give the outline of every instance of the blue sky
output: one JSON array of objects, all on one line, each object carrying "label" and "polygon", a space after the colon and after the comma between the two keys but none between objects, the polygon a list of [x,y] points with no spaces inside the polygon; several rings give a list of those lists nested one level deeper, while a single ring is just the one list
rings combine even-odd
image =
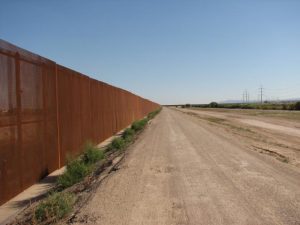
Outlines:
[{"label": "blue sky", "polygon": [[105,1],[53,0],[49,1],[31,0],[0,0],[0,38],[51,59],[59,63],[95,78],[126,89],[162,104],[189,103],[203,103],[233,99],[241,99],[245,88],[249,91],[251,99],[257,99],[259,86],[263,85],[265,89],[265,98],[280,99],[300,96],[300,1],[294,0],[234,0],[207,1],[159,0],[115,0]]}]

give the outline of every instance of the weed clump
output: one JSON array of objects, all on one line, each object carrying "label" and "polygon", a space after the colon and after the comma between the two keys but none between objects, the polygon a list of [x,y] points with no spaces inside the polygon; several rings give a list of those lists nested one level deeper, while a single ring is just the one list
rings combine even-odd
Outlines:
[{"label": "weed clump", "polygon": [[148,120],[149,119],[145,118],[139,121],[135,121],[132,125],[131,128],[136,132],[142,130],[145,126],[147,124]]},{"label": "weed clump", "polygon": [[100,160],[104,158],[104,154],[103,151],[102,151],[93,144],[91,142],[87,142],[84,148],[85,149],[83,157],[83,160],[84,164],[89,165],[93,164]]},{"label": "weed clump", "polygon": [[121,137],[117,137],[119,138],[116,138],[113,140],[111,145],[113,149],[120,150],[122,150],[125,146],[125,142],[123,138]]},{"label": "weed clump", "polygon": [[37,222],[50,221],[48,222],[52,221],[55,222],[62,218],[67,214],[71,212],[72,209],[75,202],[75,197],[73,194],[67,193],[53,193],[38,205],[34,212],[34,218]]},{"label": "weed clump", "polygon": [[82,160],[78,159],[76,160],[71,160],[67,163],[66,172],[60,176],[59,177],[57,181],[58,185],[62,188],[64,189],[69,187],[76,183],[77,183],[83,180],[84,177],[89,173],[89,169],[88,167]]},{"label": "weed clump", "polygon": [[147,119],[153,119],[161,110],[161,108],[160,108],[157,110],[149,113],[147,117],[149,118]]},{"label": "weed clump", "polygon": [[281,161],[285,163],[289,163],[289,159],[285,157],[285,159],[284,157]]},{"label": "weed clump", "polygon": [[85,176],[87,176],[91,171],[95,163],[104,158],[104,153],[94,145],[89,142],[85,145],[84,149],[84,153],[82,157],[74,160],[69,160],[66,167],[66,172],[59,177],[57,181],[58,185],[63,189],[67,188],[83,180]]},{"label": "weed clump", "polygon": [[131,142],[135,133],[135,132],[132,128],[128,128],[123,132],[122,137],[126,143],[127,143]]}]

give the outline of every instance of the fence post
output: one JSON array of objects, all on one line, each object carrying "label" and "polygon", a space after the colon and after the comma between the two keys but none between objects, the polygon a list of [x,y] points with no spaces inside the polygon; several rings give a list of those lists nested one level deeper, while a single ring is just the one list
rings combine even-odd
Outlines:
[{"label": "fence post", "polygon": [[60,126],[59,109],[59,101],[58,84],[58,72],[57,65],[55,62],[55,84],[56,102],[56,117],[57,135],[57,143],[58,161],[58,168],[61,168],[61,148],[60,131]]},{"label": "fence post", "polygon": [[42,70],[42,87],[43,105],[42,103],[43,111],[43,137],[42,150],[43,148],[42,157],[42,176],[47,176],[49,173],[48,155],[48,151],[47,151],[49,147],[48,148],[47,137],[48,120],[47,99],[47,83],[48,79],[47,74],[47,68],[45,63],[43,63],[41,64]]},{"label": "fence post", "polygon": [[17,110],[17,143],[19,154],[19,160],[22,162],[18,164],[20,176],[20,188],[22,191],[24,186],[23,179],[23,167],[24,161],[23,163],[24,158],[24,154],[22,146],[22,103],[21,98],[22,92],[21,87],[20,68],[20,56],[18,52],[16,52],[15,57],[15,68],[16,88],[16,100],[17,106],[16,104]]}]

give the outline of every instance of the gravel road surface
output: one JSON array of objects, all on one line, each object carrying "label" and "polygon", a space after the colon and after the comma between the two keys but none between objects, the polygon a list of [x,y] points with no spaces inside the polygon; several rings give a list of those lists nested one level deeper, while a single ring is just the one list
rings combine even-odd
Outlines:
[{"label": "gravel road surface", "polygon": [[181,225],[185,224],[204,225],[218,224],[231,225],[237,224],[244,225],[270,225],[274,224],[291,225],[300,225],[300,171],[297,167],[277,160],[273,157],[251,150],[244,145],[242,140],[229,132],[223,132],[204,121],[187,114],[168,108],[164,108],[129,149],[123,163],[100,186],[91,201],[81,210],[76,219],[75,224],[128,225]]}]

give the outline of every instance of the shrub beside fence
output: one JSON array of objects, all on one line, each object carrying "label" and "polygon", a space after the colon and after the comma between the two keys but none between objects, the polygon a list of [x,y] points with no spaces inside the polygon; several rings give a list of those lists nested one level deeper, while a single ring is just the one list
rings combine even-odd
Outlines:
[{"label": "shrub beside fence", "polygon": [[74,156],[79,154],[83,144],[88,140],[98,143],[104,140],[130,124],[134,121],[142,118],[151,112],[159,108],[158,104],[135,95],[127,91],[93,79],[80,73],[59,65],[52,61],[0,40],[0,205],[55,170],[65,165],[67,155]]}]

